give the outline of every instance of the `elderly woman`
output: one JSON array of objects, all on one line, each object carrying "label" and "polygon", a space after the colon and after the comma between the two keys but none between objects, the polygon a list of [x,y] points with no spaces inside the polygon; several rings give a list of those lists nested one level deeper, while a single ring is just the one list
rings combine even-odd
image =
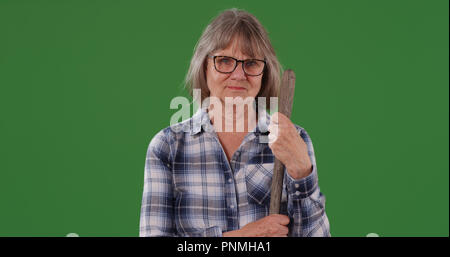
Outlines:
[{"label": "elderly woman", "polygon": [[[320,191],[313,147],[310,137],[302,127],[295,125],[284,115],[275,112],[271,117],[263,110],[258,112],[254,105],[249,105],[245,108],[224,108],[227,98],[254,99],[276,97],[280,82],[280,66],[265,29],[254,16],[242,10],[232,9],[223,12],[208,25],[196,46],[186,79],[191,95],[194,89],[201,89],[201,101],[211,104],[202,107],[189,119],[164,129],[154,136],[149,145],[146,158],[144,187],[140,223],[140,236],[330,236],[328,219],[325,212],[325,199]],[[280,214],[268,215],[271,182],[275,157],[286,165]],[[242,120],[246,121],[243,131],[236,131]],[[248,122],[254,114],[258,114],[256,123]],[[269,135],[269,143],[259,140],[265,135]],[[231,131],[224,126],[231,123],[234,127]],[[213,106],[208,99],[218,99]]]}]

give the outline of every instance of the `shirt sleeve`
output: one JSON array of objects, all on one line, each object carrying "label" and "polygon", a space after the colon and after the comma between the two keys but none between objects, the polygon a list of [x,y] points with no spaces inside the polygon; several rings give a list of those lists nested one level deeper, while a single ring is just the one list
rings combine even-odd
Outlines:
[{"label": "shirt sleeve", "polygon": [[285,183],[287,191],[288,203],[288,214],[291,219],[289,226],[289,236],[296,237],[331,237],[329,225],[329,221],[325,212],[325,197],[320,191],[318,184],[318,180],[317,167],[312,143],[310,137],[304,129],[298,127],[300,135],[307,145],[309,155],[311,159],[312,167],[312,172],[307,176],[299,180],[294,179],[285,171]]},{"label": "shirt sleeve", "polygon": [[142,237],[157,236],[176,236],[174,224],[173,188],[171,167],[170,160],[170,146],[163,130],[153,137],[149,145],[146,156],[144,180],[144,185],[140,217],[140,228],[139,235]]}]

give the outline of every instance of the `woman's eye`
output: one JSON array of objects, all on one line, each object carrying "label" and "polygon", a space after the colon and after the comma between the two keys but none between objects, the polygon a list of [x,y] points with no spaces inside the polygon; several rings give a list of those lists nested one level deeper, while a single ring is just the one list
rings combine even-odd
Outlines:
[{"label": "woman's eye", "polygon": [[249,67],[256,65],[256,62],[254,61],[248,61],[247,63],[246,61],[246,66]]},{"label": "woman's eye", "polygon": [[224,58],[219,60],[220,62],[220,63],[224,64],[228,64],[232,61],[228,58]]}]

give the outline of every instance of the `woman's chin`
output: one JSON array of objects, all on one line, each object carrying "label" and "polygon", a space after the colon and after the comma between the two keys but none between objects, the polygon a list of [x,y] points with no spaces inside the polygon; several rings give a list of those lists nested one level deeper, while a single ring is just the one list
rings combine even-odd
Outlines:
[{"label": "woman's chin", "polygon": [[247,92],[232,91],[234,92],[230,92],[224,96],[224,100],[226,98],[233,98],[240,97],[246,99],[244,98],[251,97]]}]

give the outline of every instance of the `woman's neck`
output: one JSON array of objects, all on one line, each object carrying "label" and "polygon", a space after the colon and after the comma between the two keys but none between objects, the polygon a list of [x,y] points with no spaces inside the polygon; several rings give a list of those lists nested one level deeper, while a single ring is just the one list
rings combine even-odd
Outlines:
[{"label": "woman's neck", "polygon": [[257,121],[257,114],[253,106],[253,105],[244,104],[240,104],[226,105],[222,104],[221,108],[214,108],[214,106],[210,106],[208,109],[208,114],[216,132],[246,133],[250,132],[256,127]]}]

